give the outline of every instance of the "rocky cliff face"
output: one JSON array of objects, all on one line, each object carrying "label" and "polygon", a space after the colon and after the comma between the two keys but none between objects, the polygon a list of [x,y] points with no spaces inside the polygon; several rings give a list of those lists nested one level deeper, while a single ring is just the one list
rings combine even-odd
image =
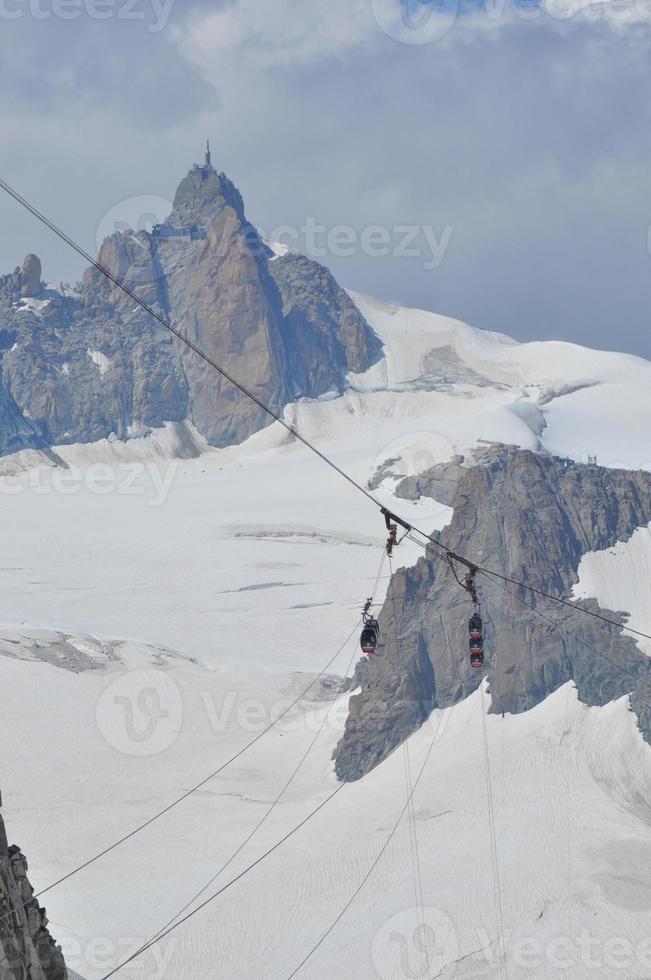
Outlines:
[{"label": "rocky cliff face", "polygon": [[[478,579],[487,642],[485,672],[474,671],[469,665],[467,627],[472,604],[444,562],[426,556],[413,567],[395,572],[380,619],[383,641],[361,676],[361,693],[352,698],[345,733],[336,750],[336,768],[340,779],[355,780],[374,767],[422,723],[433,708],[450,706],[472,693],[487,673],[494,712],[521,712],[535,705],[565,682],[573,680],[583,703],[600,706],[629,692],[643,735],[651,741],[651,712],[648,694],[651,683],[651,662],[639,649],[634,640],[617,629],[510,586],[502,587],[482,574]],[[489,454],[482,464],[460,470],[452,521],[440,536],[445,546],[538,589],[570,599],[582,555],[627,540],[635,530],[651,521],[651,474],[577,465],[544,455],[501,447]],[[609,617],[623,620],[624,610],[606,612]],[[591,647],[603,653],[613,664],[594,653]],[[597,611],[596,602],[585,604]]]},{"label": "rocky cliff face", "polygon": [[27,876],[28,866],[26,858],[16,845],[9,847],[3,822],[0,818],[0,980],[67,980],[68,975],[63,956],[48,930],[48,924],[44,909],[40,907]]},{"label": "rocky cliff face", "polygon": [[[175,196],[173,213],[153,233],[124,231],[110,236],[101,248],[98,260],[277,412],[298,396],[316,397],[330,390],[343,391],[348,371],[363,371],[380,355],[380,342],[326,269],[300,256],[276,257],[247,221],[240,193],[226,176],[206,167],[194,167],[182,181]],[[210,444],[221,446],[239,442],[268,422],[266,414],[176,340],[93,267],[86,271],[79,290],[47,289],[41,281],[41,263],[33,254],[11,275],[0,278],[0,453],[30,446],[92,441],[115,434],[118,438],[172,421],[191,420]]]},{"label": "rocky cliff face", "polygon": [[323,394],[330,390],[344,390],[347,373],[362,373],[380,353],[380,347],[348,295],[337,283],[327,269],[299,254],[289,253],[269,263],[269,269],[281,296],[283,317],[282,336],[291,387],[296,398],[308,393]]}]

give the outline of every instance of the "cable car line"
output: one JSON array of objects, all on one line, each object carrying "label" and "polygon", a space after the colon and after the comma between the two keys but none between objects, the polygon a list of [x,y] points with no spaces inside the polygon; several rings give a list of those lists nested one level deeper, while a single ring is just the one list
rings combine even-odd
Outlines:
[{"label": "cable car line", "polygon": [[325,941],[348,911],[371,877],[395,835],[404,816],[415,794],[429,760],[444,717],[448,709],[443,709],[440,716],[425,757],[412,788],[411,793],[406,801],[379,852],[351,897],[327,929],[299,964],[287,978],[287,980],[292,980]]},{"label": "cable car line", "polygon": [[318,813],[345,787],[346,783],[340,783],[321,803],[287,833],[246,868],[207,899],[201,904],[144,946],[138,950],[99,980],[108,980],[145,951],[155,945],[205,908],[283,845],[288,840],[292,837]]},{"label": "cable car line", "polygon": [[[409,739],[405,738],[403,742],[403,750],[405,777],[408,804],[407,819],[411,856],[417,919],[421,938],[425,935],[424,906],[422,881],[415,810],[413,796],[413,787],[409,748]],[[387,526],[391,532],[387,546],[387,551],[391,580],[393,577],[393,547],[401,542],[395,540],[395,534],[396,528],[387,522]],[[392,590],[391,598],[393,625],[393,639],[397,648],[398,637],[395,594]],[[410,532],[406,531],[404,537]]]},{"label": "cable car line", "polygon": [[[453,552],[441,544],[440,540],[416,527],[383,506],[374,495],[303,435],[279,413],[266,404],[244,384],[232,375],[168,320],[143,300],[121,279],[95,259],[80,245],[0,177],[0,187],[20,205],[74,250],[102,275],[120,289],[139,306],[219,374],[253,402],[266,414],[276,421],[334,471],[378,507],[385,518],[388,528],[394,524],[404,529],[405,533],[415,532],[445,552],[452,560],[478,572],[489,574],[531,592],[567,606],[575,611],[591,616],[622,629],[622,624],[596,613],[574,605],[569,601],[542,591],[496,572]],[[632,633],[651,640],[651,634],[629,629]],[[390,528],[390,545],[398,544],[394,533]]]},{"label": "cable car line", "polygon": [[[329,719],[336,700],[331,701],[330,706],[310,743],[287,780],[259,821],[248,835],[218,870],[201,889],[194,894],[192,898],[145,943],[137,950],[134,956],[138,956],[150,948],[153,942],[160,937],[204,894],[233,862],[272,814],[293,782],[315,746]],[[345,676],[349,673],[356,655],[355,647],[346,669]],[[351,640],[357,627],[349,636],[347,642]]]},{"label": "cable car line", "polygon": [[[469,571],[468,582],[474,585],[474,576],[480,573],[562,605],[632,634],[651,640],[651,635],[624,625],[603,615],[576,605],[568,600],[550,594],[473,562],[445,547],[439,539],[421,530],[387,509],[365,488],[303,435],[280,414],[267,405],[248,388],[142,299],[118,277],[94,258],[0,177],[0,187],[82,257],[102,275],[120,289],[139,306],[212,368],[332,469],[379,508],[384,517],[389,535],[386,548],[389,558],[398,542],[397,527],[404,529],[403,538],[414,533],[429,541],[428,552],[432,554],[432,545],[442,551],[448,564],[456,574],[454,563],[463,564]],[[38,898],[91,865],[145,829],[197,791],[239,757],[273,727],[304,695],[299,698],[260,733],[219,768],[139,826],[72,871],[63,876],[34,896]],[[107,980],[135,958],[199,912],[276,850],[324,807],[344,787],[343,782],[297,826],[277,842],[246,869],[198,906],[101,979]],[[346,907],[288,980],[298,972],[329,934],[353,902],[379,862],[411,800],[422,774],[431,750],[430,746],[425,762],[399,819],[375,862]],[[591,647],[603,659],[639,680],[629,671]],[[341,651],[341,649],[318,676],[322,676]],[[304,693],[317,681],[317,676]]]},{"label": "cable car line", "polygon": [[[651,683],[645,681],[632,671],[620,664],[588,642],[577,635],[559,622],[528,603],[522,597],[508,589],[500,582],[493,583],[501,588],[506,594],[518,600],[525,608],[539,617],[556,629],[562,632],[620,671],[651,691]],[[640,659],[640,663],[645,662]]]},{"label": "cable car line", "polygon": [[[357,622],[335,654],[322,669],[291,703],[287,706],[261,731],[219,767],[173,801],[135,828],[75,868],[33,895],[31,901],[44,895],[92,865],[147,828],[187,799],[218,775],[239,758],[279,723],[289,712],[293,710],[333,664],[345,648],[359,628],[359,623]],[[13,911],[0,916],[0,923],[11,916]],[[20,907],[24,908],[30,902],[26,902]]]},{"label": "cable car line", "polygon": [[407,818],[411,857],[414,880],[414,889],[418,926],[423,937],[425,924],[424,919],[424,901],[416,819],[414,803],[412,796],[412,776],[408,740],[407,737],[403,743],[403,750],[405,777],[405,783],[410,804],[408,811]]},{"label": "cable car line", "polygon": [[[339,913],[319,939],[312,947],[303,959],[287,978],[287,980],[292,980],[317,951],[343,918],[367,883],[384,855],[395,835],[405,814],[413,803],[414,796],[422,778],[428,763],[442,723],[448,709],[443,709],[438,720],[424,759],[415,781],[411,784],[406,801],[382,846],[360,883]],[[395,625],[395,604],[394,606],[394,629]]]},{"label": "cable car line", "polygon": [[642,638],[651,640],[651,635],[633,628],[625,624],[620,623],[603,615],[588,609],[575,605],[572,601],[556,596],[547,593],[532,586],[526,585],[516,580],[484,567],[478,565],[478,571],[485,575],[499,579],[503,582],[522,588],[539,596],[563,605],[576,612],[580,612],[595,619],[599,620],[607,624],[636,635]]},{"label": "cable car line", "polygon": [[[360,639],[360,645],[363,653],[367,656],[375,654],[379,640],[380,634],[380,628],[377,618],[371,614],[371,609],[376,605],[374,601],[388,552],[385,548],[383,552],[375,584],[372,595],[366,599],[362,612],[362,619],[363,627]],[[389,580],[391,579],[392,573],[390,566]],[[389,556],[389,563],[391,567],[391,561]]]},{"label": "cable car line", "polygon": [[[245,839],[211,878],[183,907],[179,912],[175,915],[146,943],[140,948],[139,952],[149,948],[149,943],[155,939],[178,919],[197,901],[231,864],[251,840],[271,815],[274,811],[299,772],[315,745],[329,719],[336,700],[333,700],[312,740],[297,765],[284,785],[262,817]],[[372,595],[368,601],[372,603],[378,589],[385,558],[383,553],[375,580]],[[355,647],[344,673],[347,677],[352,667],[356,652]],[[358,627],[357,623],[339,652],[342,652],[353,637]]]},{"label": "cable car line", "polygon": [[[547,622],[553,627],[569,636],[576,642],[584,646],[605,661],[651,691],[651,683],[645,681],[639,676],[598,649],[587,641],[583,639],[557,621],[526,601],[523,597],[508,589],[502,582],[489,579],[491,583],[499,587],[508,595],[516,599],[528,610]],[[446,557],[430,551],[429,546],[410,536],[410,540],[425,550],[426,554],[436,556],[441,562],[446,562]],[[620,629],[630,630],[629,628],[618,624]],[[638,633],[638,635],[646,636],[646,634]],[[581,608],[574,607],[570,604],[570,608]],[[629,632],[638,632],[633,630]]]},{"label": "cable car line", "polygon": [[484,753],[484,766],[486,785],[488,821],[491,840],[491,858],[495,904],[499,964],[500,977],[503,973],[508,980],[508,973],[505,942],[504,941],[504,927],[503,912],[495,820],[490,762],[488,743],[484,689],[483,680],[480,686],[481,697],[480,704],[482,719],[482,726]]},{"label": "cable car line", "polygon": [[205,362],[273,419],[281,424],[284,428],[324,461],[324,462],[366,496],[377,506],[382,507],[371,493],[331,460],[279,414],[266,404],[241,382],[232,375],[168,320],[142,299],[121,279],[94,258],[81,246],[0,177],[0,187],[56,235],[73,249],[93,267],[121,290]]},{"label": "cable car line", "polygon": [[[536,595],[565,606],[573,611],[589,616],[621,630],[625,630],[642,638],[651,640],[651,634],[641,631],[596,612],[577,605],[570,600],[556,596],[512,578],[480,564],[476,564],[448,549],[438,540],[412,525],[411,531],[419,534],[428,541],[428,545],[418,542],[410,535],[411,540],[426,548],[429,554],[442,558],[447,561],[454,570],[454,563],[460,563],[472,571],[492,577],[506,583],[514,585]],[[434,550],[429,551],[431,544],[439,547],[444,554],[439,554]]]},{"label": "cable car line", "polygon": [[[128,958],[101,980],[105,980],[122,971],[122,969],[187,921],[213,901],[276,850],[295,833],[346,785],[342,782],[333,793],[303,821],[238,875],[192,911],[187,911],[234,860],[271,814],[306,760],[325,726],[332,710],[333,702],[327,712],[315,736],[288,780],[262,818],[243,842],[202,889],[194,895],[190,901],[149,940],[138,949]],[[370,602],[372,602],[379,586],[385,558],[383,553],[376,577]],[[344,650],[358,628],[357,623],[331,662]],[[351,668],[355,653],[353,653],[347,669]],[[326,667],[320,676],[325,673]]]}]

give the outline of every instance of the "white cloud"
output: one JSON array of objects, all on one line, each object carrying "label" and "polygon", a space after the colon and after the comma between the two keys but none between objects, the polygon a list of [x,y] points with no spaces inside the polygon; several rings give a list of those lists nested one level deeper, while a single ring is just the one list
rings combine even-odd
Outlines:
[{"label": "white cloud", "polygon": [[587,23],[594,23],[601,22],[613,28],[622,28],[644,24],[651,24],[651,6],[647,0],[543,0],[542,9],[549,17],[555,20],[571,20]]},{"label": "white cloud", "polygon": [[195,11],[191,19],[174,27],[174,37],[182,53],[214,83],[227,84],[234,68],[242,85],[242,70],[260,73],[275,69],[288,71],[315,67],[331,60],[343,59],[354,53],[372,55],[396,43],[407,48],[436,48],[437,44],[464,43],[472,35],[496,38],[502,28],[554,22],[560,29],[569,21],[592,25],[600,23],[617,29],[651,23],[651,0],[541,0],[538,5],[523,5],[521,0],[485,0],[471,13],[467,1],[460,13],[461,0],[447,0],[444,5],[436,6],[428,0],[253,0],[231,0],[220,9],[201,14]]},{"label": "white cloud", "polygon": [[[0,37],[0,50],[28,51],[32,58],[3,62],[5,171],[16,184],[92,250],[98,226],[116,203],[147,195],[170,196],[211,135],[215,163],[241,186],[250,219],[268,231],[284,223],[300,228],[308,216],[330,228],[350,224],[360,238],[365,227],[419,224],[437,231],[455,227],[450,247],[438,269],[426,270],[421,259],[325,257],[341,283],[383,297],[435,309],[522,337],[553,335],[648,353],[648,299],[651,265],[646,245],[651,212],[651,106],[641,95],[648,86],[651,34],[645,27],[613,30],[615,19],[593,20],[590,10],[568,18],[539,9],[532,24],[515,12],[511,0],[488,0],[486,9],[458,18],[446,36],[431,44],[399,43],[391,34],[400,27],[398,0],[191,0],[159,35],[79,22],[45,34],[27,18]],[[29,251],[40,253],[49,278],[75,279],[67,251],[1,198],[0,273],[15,267]],[[622,14],[622,4],[643,0],[611,0],[607,10]],[[577,4],[584,0],[546,0]]]},{"label": "white cloud", "polygon": [[222,75],[234,65],[247,70],[294,69],[345,56],[350,51],[373,42],[375,33],[369,0],[242,0],[236,0],[219,10],[210,12],[176,29],[176,38],[183,52],[209,75]]}]

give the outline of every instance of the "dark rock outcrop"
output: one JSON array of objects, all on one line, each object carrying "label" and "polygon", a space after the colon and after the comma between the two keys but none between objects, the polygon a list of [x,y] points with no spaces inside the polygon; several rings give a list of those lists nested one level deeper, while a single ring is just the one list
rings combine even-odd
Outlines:
[{"label": "dark rock outcrop", "polygon": [[40,448],[43,443],[40,435],[33,423],[22,414],[15,401],[2,382],[2,375],[0,371],[0,455],[13,453],[26,448]]},{"label": "dark rock outcrop", "polygon": [[[451,523],[440,535],[444,545],[493,569],[548,593],[570,599],[582,555],[624,541],[651,520],[651,474],[577,465],[545,455],[497,447],[482,464],[462,470]],[[434,707],[450,706],[474,692],[484,674],[470,669],[467,647],[467,624],[471,606],[466,594],[456,583],[446,563],[431,556],[395,573],[380,618],[382,637],[378,658],[372,658],[363,679],[361,693],[351,698],[347,727],[335,753],[338,777],[355,780],[374,767],[422,723]],[[651,741],[651,710],[647,693],[651,685],[651,663],[630,637],[613,627],[480,574],[478,581],[485,624],[487,664],[493,712],[520,712],[529,709],[567,681],[574,680],[583,703],[599,706],[628,693],[643,735]],[[609,617],[624,622],[624,611],[604,611]],[[580,603],[598,612],[595,601]]]},{"label": "dark rock outcrop", "polygon": [[25,257],[20,273],[20,292],[22,297],[38,297],[42,291],[41,276],[42,272],[40,259],[35,254],[30,254]]},{"label": "dark rock outcrop", "polygon": [[347,374],[364,372],[381,354],[381,343],[371,332],[347,293],[339,285],[326,268],[302,255],[290,252],[269,262],[269,269],[281,295],[283,319],[283,341],[294,398],[305,394],[318,395],[334,390],[340,393],[344,390]]},{"label": "dark rock outcrop", "polygon": [[[171,215],[151,232],[121,231],[104,240],[98,261],[277,413],[298,396],[313,397],[345,387],[347,372],[365,370],[380,355],[380,343],[360,313],[326,269],[300,256],[276,258],[246,219],[242,197],[232,181],[210,167],[194,167],[178,186]],[[189,419],[213,446],[238,443],[270,421],[264,411],[178,341],[94,267],[88,269],[78,290],[52,290],[42,286],[40,260],[28,255],[22,268],[0,279],[0,454],[37,441],[44,445],[94,441],[114,434],[120,440],[145,428]]]},{"label": "dark rock outcrop", "polygon": [[400,499],[417,500],[424,496],[432,498],[448,506],[453,504],[459,482],[463,474],[464,456],[455,456],[452,460],[432,466],[420,474],[406,477],[399,481],[395,489],[395,495]]},{"label": "dark rock outcrop", "polygon": [[45,909],[40,906],[27,876],[28,866],[26,858],[16,845],[8,846],[4,824],[0,816],[0,980],[67,980],[68,974],[62,953],[49,932]]}]

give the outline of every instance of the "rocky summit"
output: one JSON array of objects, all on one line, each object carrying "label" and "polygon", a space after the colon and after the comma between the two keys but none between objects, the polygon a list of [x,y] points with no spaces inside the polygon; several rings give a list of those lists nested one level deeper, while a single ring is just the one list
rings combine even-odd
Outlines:
[{"label": "rocky summit", "polygon": [[[430,551],[413,566],[395,572],[380,616],[381,640],[377,654],[355,674],[361,692],[352,696],[346,728],[336,750],[336,771],[341,780],[356,780],[372,769],[421,725],[434,708],[447,708],[468,697],[488,675],[492,712],[518,713],[531,708],[568,681],[574,681],[580,698],[586,705],[602,705],[628,694],[644,737],[651,742],[651,712],[647,695],[651,684],[651,663],[632,638],[619,629],[484,574],[477,577],[486,641],[486,663],[483,672],[469,666],[467,623],[473,607],[468,594],[458,584],[447,562]],[[576,464],[550,455],[497,446],[475,465],[459,468],[452,521],[440,536],[442,546],[536,589],[571,601],[581,556],[628,540],[636,529],[651,521],[651,473]],[[575,603],[623,624],[627,610],[600,610],[594,599]],[[459,565],[459,577],[467,571]]]},{"label": "rocky summit", "polygon": [[50,935],[45,909],[40,906],[27,876],[28,862],[17,845],[9,846],[3,821],[0,816],[0,980],[68,980],[68,974],[61,950]]},{"label": "rocky summit", "polygon": [[[103,242],[97,260],[277,413],[292,401],[344,390],[348,372],[365,370],[380,356],[381,344],[360,313],[326,268],[298,254],[279,255],[262,240],[246,218],[242,196],[228,177],[209,166],[194,166],[178,187],[171,215],[151,231],[118,231]],[[112,435],[121,440],[168,422],[190,421],[211,445],[222,446],[239,443],[269,422],[266,413],[175,338],[98,270],[90,266],[77,288],[49,287],[43,282],[39,257],[30,254],[13,273],[0,278],[0,454],[26,448],[95,441]]]}]

